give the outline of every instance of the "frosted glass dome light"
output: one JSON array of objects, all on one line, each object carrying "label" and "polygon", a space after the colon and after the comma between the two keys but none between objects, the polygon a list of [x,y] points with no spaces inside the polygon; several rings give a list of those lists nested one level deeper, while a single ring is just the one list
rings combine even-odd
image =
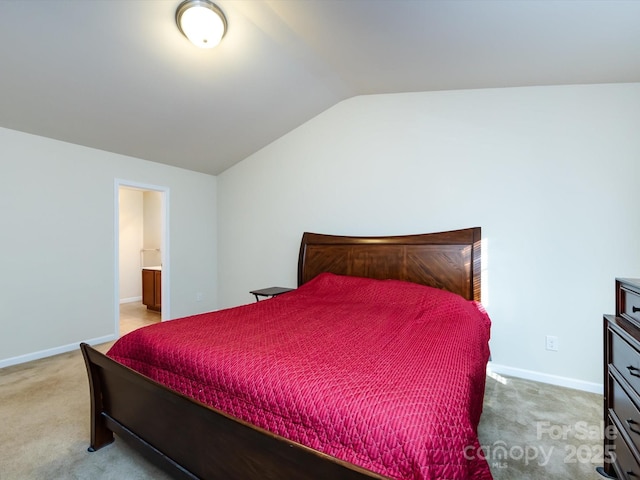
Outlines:
[{"label": "frosted glass dome light", "polygon": [[223,12],[214,4],[207,0],[186,0],[179,5],[176,11],[176,22],[180,31],[195,45],[200,48],[213,48],[218,45],[226,32],[227,23]]}]

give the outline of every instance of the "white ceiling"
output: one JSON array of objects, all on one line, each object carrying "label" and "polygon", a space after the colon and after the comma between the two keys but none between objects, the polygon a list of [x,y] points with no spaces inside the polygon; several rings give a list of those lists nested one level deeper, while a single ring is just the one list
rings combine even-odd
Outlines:
[{"label": "white ceiling", "polygon": [[195,48],[180,34],[173,19],[179,0],[0,0],[0,126],[12,129],[216,175],[340,101],[356,95],[399,92],[543,85],[640,82],[640,0],[593,0],[217,0],[228,20],[228,32],[219,46],[209,51]]}]

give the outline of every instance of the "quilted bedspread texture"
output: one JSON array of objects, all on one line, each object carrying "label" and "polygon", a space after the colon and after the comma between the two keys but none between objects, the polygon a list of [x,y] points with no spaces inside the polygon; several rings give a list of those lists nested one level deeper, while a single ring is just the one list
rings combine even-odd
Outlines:
[{"label": "quilted bedspread texture", "polygon": [[394,479],[455,480],[492,478],[486,461],[480,454],[477,428],[482,409],[490,327],[490,320],[480,304],[445,291],[397,280],[378,280],[323,274],[289,293],[251,304],[157,324],[136,330],[118,340],[107,355],[170,388],[222,411],[291,440]]}]

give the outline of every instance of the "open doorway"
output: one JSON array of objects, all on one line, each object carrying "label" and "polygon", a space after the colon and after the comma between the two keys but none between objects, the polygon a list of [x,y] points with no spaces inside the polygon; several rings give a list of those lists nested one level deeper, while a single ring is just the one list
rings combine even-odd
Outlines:
[{"label": "open doorway", "polygon": [[167,187],[163,187],[116,179],[115,190],[115,216],[116,244],[115,267],[116,333],[120,336],[137,328],[169,318],[169,266],[168,211],[169,191]]}]

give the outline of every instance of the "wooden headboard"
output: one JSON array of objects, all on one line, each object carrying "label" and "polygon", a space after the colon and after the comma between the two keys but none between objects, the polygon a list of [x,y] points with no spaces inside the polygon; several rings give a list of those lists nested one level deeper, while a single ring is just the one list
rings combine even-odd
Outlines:
[{"label": "wooden headboard", "polygon": [[481,269],[481,227],[475,227],[466,229],[435,233],[401,236],[357,237],[326,235],[307,232],[303,234],[299,255],[298,270],[298,286],[302,285],[322,272],[379,279],[398,279],[444,289],[458,294],[468,299],[480,301],[481,297],[480,273]]}]

